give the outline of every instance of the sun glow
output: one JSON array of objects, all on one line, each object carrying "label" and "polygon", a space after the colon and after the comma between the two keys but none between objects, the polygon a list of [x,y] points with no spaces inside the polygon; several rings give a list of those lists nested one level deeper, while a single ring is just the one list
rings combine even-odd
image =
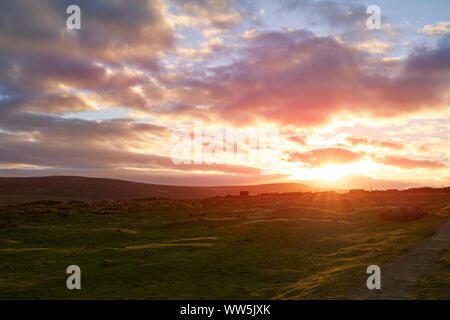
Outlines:
[{"label": "sun glow", "polygon": [[334,165],[330,165],[322,168],[318,168],[320,178],[326,180],[331,180],[333,181],[338,179],[345,175],[347,170],[342,170],[341,166]]},{"label": "sun glow", "polygon": [[309,180],[314,179],[319,179],[323,180],[334,181],[338,180],[343,177],[350,174],[367,174],[376,166],[373,162],[367,161],[361,161],[357,162],[348,164],[331,164],[323,167],[317,168],[299,168],[293,169],[290,173],[293,179]]}]

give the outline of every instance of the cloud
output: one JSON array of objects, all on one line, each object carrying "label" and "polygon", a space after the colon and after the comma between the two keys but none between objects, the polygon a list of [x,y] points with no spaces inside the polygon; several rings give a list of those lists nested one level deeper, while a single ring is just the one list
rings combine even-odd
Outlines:
[{"label": "cloud", "polygon": [[[10,108],[39,112],[59,113],[64,112],[76,112],[95,109],[99,106],[120,106],[145,111],[149,106],[145,98],[132,88],[149,82],[148,75],[141,72],[156,73],[161,71],[161,58],[165,52],[172,50],[174,45],[174,31],[167,22],[164,15],[164,4],[160,1],[113,1],[97,0],[89,1],[43,0],[38,2],[27,0],[1,1],[0,8],[0,80],[6,84],[0,85],[0,105],[4,108]],[[81,9],[81,30],[68,30],[65,25],[66,7],[70,4],[78,4]],[[138,67],[142,72],[131,71]]]},{"label": "cloud", "polygon": [[[134,170],[162,170],[186,172],[223,173],[236,174],[257,175],[261,174],[259,168],[255,168],[243,165],[221,164],[202,165],[190,164],[175,165],[170,157],[131,151],[122,148],[100,147],[100,149],[98,144],[90,143],[65,144],[57,143],[48,144],[49,140],[41,141],[18,140],[17,138],[6,134],[0,134],[0,152],[2,156],[0,159],[0,163],[11,165],[13,167],[36,167],[73,170],[78,169],[90,170],[107,169],[123,170],[127,168]],[[111,138],[106,133],[102,137]],[[100,136],[96,135],[97,143]],[[115,131],[114,136],[119,135]],[[89,137],[94,136],[90,133]],[[83,140],[78,139],[79,142]]]},{"label": "cloud", "polygon": [[351,137],[347,137],[346,136],[345,141],[349,143],[351,147],[354,147],[362,145],[367,146],[379,147],[386,148],[394,150],[399,150],[404,148],[404,147],[403,143],[392,141],[379,140],[375,139],[365,138]]},{"label": "cloud", "polygon": [[324,148],[314,149],[303,153],[299,152],[292,152],[288,154],[288,162],[301,162],[305,164],[310,167],[323,167],[328,165],[332,165],[348,163],[354,162],[359,160],[363,158],[365,154],[351,151],[346,149],[329,147],[330,148]]},{"label": "cloud", "polygon": [[242,19],[242,13],[235,9],[233,6],[237,0],[192,0],[188,1],[184,0],[171,0],[171,3],[175,5],[181,12],[181,16],[176,16],[172,18],[175,19],[175,23],[181,24],[185,26],[215,28],[221,30],[225,30],[232,29],[240,23]]},{"label": "cloud", "polygon": [[[374,162],[389,166],[397,167],[405,170],[421,168],[424,169],[441,169],[449,167],[445,162],[437,160],[424,160],[412,159],[401,156],[379,156],[380,152],[371,154],[364,152],[358,152],[336,147],[329,147],[314,149],[304,152],[288,152],[286,160],[295,163],[299,162],[308,167],[315,168],[325,167],[329,165],[336,165],[355,162],[361,160],[367,156],[371,158]],[[374,141],[362,139],[349,139],[354,145],[367,144],[396,149],[401,147],[401,145],[389,144],[383,144],[384,141]]]},{"label": "cloud", "polygon": [[[43,0],[38,2],[30,0],[23,0],[11,1],[1,1],[0,8],[2,24],[0,30],[0,47],[3,54],[19,54],[25,52],[33,52],[37,53],[81,57],[88,57],[101,60],[119,66],[127,63],[151,70],[156,69],[158,64],[158,54],[172,46],[174,42],[174,32],[165,19],[163,13],[163,3],[157,0],[153,1],[147,0],[114,1],[98,0]],[[69,30],[65,27],[66,9],[70,4],[77,4],[81,9],[81,31]]]},{"label": "cloud", "polygon": [[440,169],[445,168],[448,166],[441,161],[431,160],[418,160],[401,157],[395,156],[388,156],[380,158],[376,158],[376,161],[383,164],[391,166],[395,166],[404,169],[414,169],[418,168],[433,169]]},{"label": "cloud", "polygon": [[381,30],[377,30],[373,32],[367,28],[366,22],[369,16],[366,11],[368,6],[354,1],[313,0],[280,0],[279,4],[281,11],[290,12],[294,11],[301,15],[303,20],[307,22],[308,26],[314,27],[327,28],[331,31],[331,33],[337,35],[347,43],[370,42],[378,42],[380,38],[395,33],[387,22],[389,17],[383,12],[382,19],[383,24]]},{"label": "cloud", "polygon": [[422,28],[417,30],[418,33],[425,33],[429,35],[435,36],[439,36],[443,35],[450,34],[450,21],[445,21],[447,22],[439,22],[435,24],[430,24],[426,25]]},{"label": "cloud", "polygon": [[307,137],[295,136],[290,136],[286,139],[293,142],[297,144],[302,146],[306,146],[307,145],[306,140],[307,142]]},{"label": "cloud", "polygon": [[326,125],[338,116],[345,120],[346,114],[357,118],[390,119],[402,116],[442,110],[446,105],[447,85],[450,73],[446,65],[450,63],[449,44],[443,41],[435,48],[427,48],[414,51],[412,55],[392,69],[392,63],[372,59],[364,52],[341,43],[330,37],[319,37],[307,31],[300,30],[261,32],[245,40],[245,44],[240,53],[240,59],[236,59],[229,65],[210,68],[208,74],[196,72],[187,73],[164,81],[165,86],[177,94],[172,96],[172,103],[182,101],[183,109],[169,109],[178,116],[183,114],[187,116],[199,105],[210,105],[207,111],[209,116],[239,125],[254,123],[260,121],[272,122],[282,125],[293,125],[307,127]]},{"label": "cloud", "polygon": [[430,79],[426,76],[429,75],[431,79],[436,81],[442,79],[442,81],[448,81],[450,70],[450,36],[443,36],[437,43],[437,48],[433,49],[422,47],[416,48],[409,56],[405,64],[405,72],[413,77],[421,74],[424,78]]},{"label": "cloud", "polygon": [[355,46],[356,48],[361,50],[365,50],[372,53],[384,53],[391,47],[391,43],[377,40],[368,40],[370,41],[365,41],[357,43]]},{"label": "cloud", "polygon": [[71,146],[76,145],[81,148],[83,146],[109,149],[114,148],[122,148],[125,150],[135,147],[136,148],[140,146],[150,148],[156,139],[166,139],[170,136],[171,131],[166,127],[149,123],[137,123],[130,119],[121,119],[98,121],[92,121],[70,118],[68,119],[60,117],[42,114],[13,112],[9,112],[0,115],[0,127],[11,140],[13,136],[15,142],[31,142],[35,145],[44,147],[50,145],[54,147],[59,146]]}]

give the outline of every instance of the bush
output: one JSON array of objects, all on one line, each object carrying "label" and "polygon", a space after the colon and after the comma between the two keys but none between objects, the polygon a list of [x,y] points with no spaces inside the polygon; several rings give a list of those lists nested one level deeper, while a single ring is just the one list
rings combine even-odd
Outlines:
[{"label": "bush", "polygon": [[419,206],[412,207],[400,206],[402,207],[391,208],[381,213],[380,217],[385,220],[396,221],[408,221],[421,219],[427,216],[429,214],[423,208]]}]

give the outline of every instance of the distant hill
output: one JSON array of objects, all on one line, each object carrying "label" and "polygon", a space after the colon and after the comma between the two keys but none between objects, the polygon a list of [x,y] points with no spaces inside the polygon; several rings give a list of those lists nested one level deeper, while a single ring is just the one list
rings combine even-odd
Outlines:
[{"label": "distant hill", "polygon": [[85,201],[108,200],[126,200],[153,197],[175,199],[194,199],[217,196],[232,195],[238,195],[241,190],[249,191],[251,195],[261,193],[284,192],[298,192],[315,191],[319,189],[304,184],[294,183],[286,183],[245,186],[222,186],[208,187],[176,186],[139,183],[124,180],[73,176],[51,176],[47,177],[0,177],[0,203],[8,203],[25,202],[41,200],[57,200],[61,201],[78,200]]}]

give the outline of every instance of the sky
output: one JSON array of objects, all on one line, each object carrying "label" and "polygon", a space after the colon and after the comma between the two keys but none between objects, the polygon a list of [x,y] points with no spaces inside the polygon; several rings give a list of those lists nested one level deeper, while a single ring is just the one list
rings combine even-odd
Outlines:
[{"label": "sky", "polygon": [[[295,182],[346,187],[404,188],[410,186],[449,186],[450,180],[450,0],[398,0],[345,1],[329,0],[136,0],[132,1],[4,0],[0,2],[0,176],[75,175],[116,178],[153,183],[183,185],[226,185]],[[76,4],[80,9],[80,29],[68,29],[66,7]],[[366,11],[371,4],[380,7],[380,28],[368,28],[367,21],[371,14]],[[262,132],[271,132],[277,138],[266,142]],[[233,134],[239,137],[230,142],[226,139]]]}]

